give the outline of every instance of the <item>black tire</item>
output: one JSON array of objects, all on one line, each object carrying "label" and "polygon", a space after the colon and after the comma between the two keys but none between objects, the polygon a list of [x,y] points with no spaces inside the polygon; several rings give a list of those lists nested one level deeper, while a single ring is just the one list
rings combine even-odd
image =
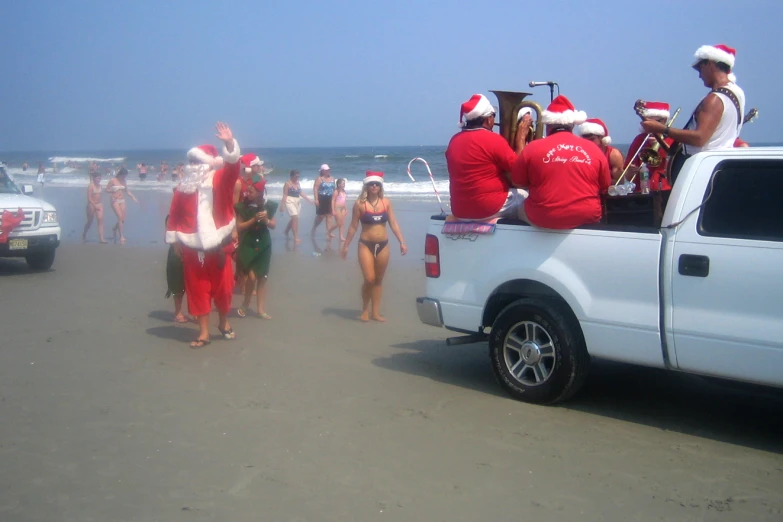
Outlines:
[{"label": "black tire", "polygon": [[44,252],[33,254],[26,256],[26,262],[31,269],[37,271],[42,271],[49,270],[53,264],[55,259],[55,251],[54,249]]},{"label": "black tire", "polygon": [[579,390],[588,375],[590,359],[578,322],[569,314],[563,312],[560,304],[552,300],[527,298],[513,302],[501,311],[493,324],[489,342],[489,353],[495,375],[501,385],[515,399],[538,404],[551,404],[566,400]]}]

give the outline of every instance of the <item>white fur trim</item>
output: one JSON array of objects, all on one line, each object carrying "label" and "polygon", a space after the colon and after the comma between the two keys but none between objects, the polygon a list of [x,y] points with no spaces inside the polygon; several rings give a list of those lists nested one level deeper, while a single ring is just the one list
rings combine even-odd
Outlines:
[{"label": "white fur trim", "polygon": [[736,75],[732,74],[734,73],[729,73],[728,76],[728,80],[733,83],[736,83],[737,80]]},{"label": "white fur trim", "polygon": [[699,61],[704,59],[716,62],[726,63],[730,68],[734,68],[735,56],[732,55],[722,50],[712,46],[703,46],[698,48],[694,55],[695,59],[693,66]]},{"label": "white fur trim", "polygon": [[372,175],[374,176],[368,176],[364,178],[363,183],[365,185],[371,182],[380,182],[382,185],[384,181],[383,177]]},{"label": "white fur trim", "polygon": [[605,145],[610,145],[612,142],[612,140],[610,136],[606,136],[602,138],[602,143]]},{"label": "white fur trim", "polygon": [[555,113],[544,110],[541,118],[544,125],[571,125],[584,123],[587,118],[585,111],[573,111],[569,110],[561,113]]},{"label": "white fur trim", "polygon": [[669,111],[666,111],[658,109],[645,109],[642,111],[642,115],[647,118],[657,118],[661,117],[664,118],[669,119],[670,115]]},{"label": "white fur trim", "polygon": [[517,122],[519,122],[526,114],[530,114],[532,118],[533,109],[530,107],[522,107],[518,112],[517,118]]},{"label": "white fur trim", "polygon": [[581,136],[588,135],[592,135],[599,136],[603,137],[605,133],[603,127],[596,123],[590,122],[586,122],[579,125],[578,131]]},{"label": "white fur trim", "polygon": [[222,151],[222,156],[226,163],[234,164],[238,162],[241,156],[241,151],[239,146],[236,140],[234,138],[233,142],[234,148],[233,152],[229,153],[225,145],[223,146]]},{"label": "white fur trim", "polygon": [[259,158],[257,155],[250,163],[250,167],[258,165],[258,166],[262,166],[264,165],[264,161]]},{"label": "white fur trim", "polygon": [[193,161],[198,161],[199,163],[211,165],[216,158],[208,154],[198,147],[192,147],[187,153],[187,159]]}]

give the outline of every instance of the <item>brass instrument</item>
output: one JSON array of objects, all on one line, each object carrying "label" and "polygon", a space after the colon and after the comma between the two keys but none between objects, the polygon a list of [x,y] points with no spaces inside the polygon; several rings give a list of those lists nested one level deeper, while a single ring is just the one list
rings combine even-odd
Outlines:
[{"label": "brass instrument", "polygon": [[[670,149],[661,135],[654,135],[655,140],[652,146],[643,148],[639,153],[639,157],[642,162],[653,168],[658,167],[662,164],[663,161],[660,152],[660,148],[663,147],[664,151],[668,153]],[[666,125],[669,129],[670,128],[679,114],[680,110],[679,107]]]},{"label": "brass instrument", "polygon": [[537,103],[533,101],[523,101],[530,93],[515,92],[507,91],[489,91],[495,94],[498,100],[498,119],[499,123],[495,123],[500,127],[500,134],[509,144],[513,149],[515,146],[515,141],[518,124],[517,115],[520,109],[524,107],[530,107],[536,112],[535,124],[533,130],[533,139],[539,139],[543,137],[544,127],[541,121],[541,116],[543,112],[543,108]]}]

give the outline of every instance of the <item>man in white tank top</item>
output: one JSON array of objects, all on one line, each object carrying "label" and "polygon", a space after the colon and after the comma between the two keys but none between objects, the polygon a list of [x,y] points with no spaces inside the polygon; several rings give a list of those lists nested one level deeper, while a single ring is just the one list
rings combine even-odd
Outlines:
[{"label": "man in white tank top", "polygon": [[685,129],[667,129],[664,124],[649,119],[641,124],[645,131],[670,137],[684,146],[684,151],[688,156],[704,151],[733,147],[741,129],[745,105],[745,95],[741,88],[735,84],[736,79],[731,72],[735,62],[736,49],[723,45],[703,46],[697,49],[692,67],[699,72],[699,77],[711,91],[698,105]]}]

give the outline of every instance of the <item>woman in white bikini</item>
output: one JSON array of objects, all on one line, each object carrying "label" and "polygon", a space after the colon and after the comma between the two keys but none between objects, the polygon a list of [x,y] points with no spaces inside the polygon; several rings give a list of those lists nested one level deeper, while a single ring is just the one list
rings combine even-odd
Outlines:
[{"label": "woman in white bikini", "polygon": [[104,218],[104,212],[101,199],[102,194],[101,181],[101,176],[100,172],[93,172],[91,175],[91,182],[88,187],[88,197],[86,210],[87,216],[87,220],[82,237],[83,242],[86,242],[86,235],[94,220],[97,219],[98,232],[100,243],[108,243],[104,238],[103,220]]},{"label": "woman in white bikini", "polygon": [[111,198],[112,208],[117,216],[118,221],[112,229],[114,241],[116,242],[118,231],[121,244],[126,242],[124,235],[124,223],[126,216],[126,208],[125,195],[131,198],[134,202],[138,202],[134,195],[128,190],[126,178],[128,173],[126,168],[121,168],[113,179],[107,184],[106,191],[111,194]]}]

